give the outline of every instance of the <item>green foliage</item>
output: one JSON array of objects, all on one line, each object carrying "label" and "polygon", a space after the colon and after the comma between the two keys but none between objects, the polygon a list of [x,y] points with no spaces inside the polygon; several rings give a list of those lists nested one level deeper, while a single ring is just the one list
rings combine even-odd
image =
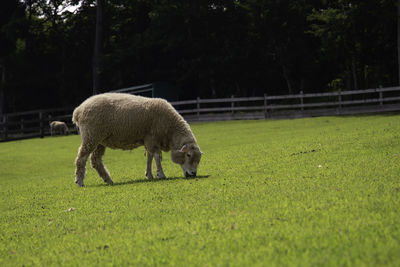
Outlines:
[{"label": "green foliage", "polygon": [[[396,14],[396,6],[395,1],[380,0],[371,2],[343,0],[341,1],[334,1],[321,9],[315,9],[308,16],[308,20],[312,23],[308,32],[320,39],[321,41],[320,51],[323,52],[321,58],[325,57],[326,60],[335,61],[335,65],[339,67],[340,71],[336,71],[336,78],[345,79],[347,84],[345,88],[350,89],[377,87],[382,84],[388,83],[395,84],[395,80],[392,79],[397,76],[393,71],[385,70],[393,74],[389,75],[382,73],[378,62],[389,62],[392,70],[397,69],[394,55],[396,54],[396,42],[387,35],[396,36]],[[392,43],[389,48],[388,43]]]},{"label": "green foliage", "polygon": [[[242,96],[307,92],[318,92],[330,90],[329,83],[341,78],[345,90],[390,86],[397,84],[396,41],[396,2],[391,0],[367,1],[327,1],[323,0],[309,1],[300,0],[288,1],[255,0],[203,1],[179,1],[106,0],[104,10],[104,52],[101,61],[101,76],[102,92],[144,83],[159,81],[171,82],[181,89],[180,98]],[[76,105],[92,93],[91,65],[93,58],[96,11],[95,1],[63,0],[54,1],[36,0],[29,1],[7,0],[0,3],[0,63],[6,68],[5,94],[6,112],[33,109]],[[78,4],[79,8],[72,12],[65,8]]]},{"label": "green foliage", "polygon": [[59,137],[4,143],[0,143],[0,266],[38,265],[45,266],[165,265],[176,266],[218,266],[222,265],[245,266],[303,266],[318,265],[341,266],[398,266],[400,262],[400,230],[398,222],[400,218],[400,184],[398,179],[400,170],[400,116],[334,117],[271,121],[239,121],[193,124],[192,128],[204,153],[197,179],[184,179],[179,167],[171,162],[168,154],[164,155],[164,169],[169,179],[150,182],[144,179],[146,161],[141,149],[130,151],[107,150],[104,160],[116,185],[107,187],[88,164],[86,188],[78,188],[74,183],[74,160],[80,141],[80,136]]}]

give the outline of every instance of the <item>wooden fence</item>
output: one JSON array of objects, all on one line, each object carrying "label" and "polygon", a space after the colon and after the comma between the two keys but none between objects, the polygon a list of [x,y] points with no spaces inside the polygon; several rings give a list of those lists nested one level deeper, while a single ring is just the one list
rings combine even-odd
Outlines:
[{"label": "wooden fence", "polygon": [[[235,97],[215,99],[199,99],[173,102],[171,103],[188,122],[244,119],[294,118],[316,116],[344,115],[400,111],[400,87],[391,87],[352,91],[343,91],[324,93],[302,94],[271,96],[266,95],[259,97]],[[49,123],[54,120],[58,120],[66,122],[72,134],[77,132],[71,121],[73,107],[69,108],[42,110],[5,114],[0,123],[0,141],[4,141],[35,137],[42,137],[50,135]]]},{"label": "wooden fence", "polygon": [[189,121],[206,121],[219,120],[252,119],[287,118],[294,118],[318,116],[345,115],[371,113],[400,111],[400,87],[390,87],[352,91],[342,91],[323,93],[316,93],[304,94],[301,91],[299,94],[289,95],[270,96],[266,95],[259,97],[235,97],[215,99],[200,99],[185,101],[172,102],[175,108]]},{"label": "wooden fence", "polygon": [[42,110],[36,110],[23,112],[4,114],[1,122],[0,123],[0,141],[7,141],[38,137],[44,137],[50,135],[50,122],[55,120],[67,122],[66,123],[69,129],[69,133],[76,133],[77,131],[71,121],[73,108],[50,109]]}]

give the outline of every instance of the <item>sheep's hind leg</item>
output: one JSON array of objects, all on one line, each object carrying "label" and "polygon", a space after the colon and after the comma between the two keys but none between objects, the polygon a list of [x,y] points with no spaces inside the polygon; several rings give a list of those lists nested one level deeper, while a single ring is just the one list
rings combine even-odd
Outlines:
[{"label": "sheep's hind leg", "polygon": [[161,152],[159,153],[155,153],[154,155],[157,168],[157,177],[161,179],[165,179],[166,177],[163,171],[162,165],[161,164],[162,156]]},{"label": "sheep's hind leg", "polygon": [[147,165],[145,175],[149,180],[152,179],[153,179],[152,168],[152,166],[153,154],[147,151]]},{"label": "sheep's hind leg", "polygon": [[110,174],[103,162],[102,159],[103,154],[104,156],[105,150],[105,146],[99,144],[96,148],[91,154],[91,166],[94,168],[105,183],[112,185],[113,183],[112,179],[110,178]]},{"label": "sheep's hind leg", "polygon": [[77,157],[75,161],[76,166],[75,177],[75,183],[83,188],[84,184],[83,180],[85,177],[86,167],[86,163],[88,158],[90,154],[94,149],[91,145],[85,144],[83,142],[79,148]]}]

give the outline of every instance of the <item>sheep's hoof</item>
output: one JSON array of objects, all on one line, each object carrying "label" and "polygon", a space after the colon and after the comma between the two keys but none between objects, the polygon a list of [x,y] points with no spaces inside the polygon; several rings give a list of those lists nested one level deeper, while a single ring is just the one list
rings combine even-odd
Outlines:
[{"label": "sheep's hoof", "polygon": [[152,174],[150,173],[146,173],[145,175],[148,180],[152,180],[154,178]]},{"label": "sheep's hoof", "polygon": [[110,179],[103,181],[109,185],[113,185],[114,184],[112,180]]},{"label": "sheep's hoof", "polygon": [[164,173],[160,173],[162,174],[157,174],[157,177],[160,179],[166,179],[166,177]]}]

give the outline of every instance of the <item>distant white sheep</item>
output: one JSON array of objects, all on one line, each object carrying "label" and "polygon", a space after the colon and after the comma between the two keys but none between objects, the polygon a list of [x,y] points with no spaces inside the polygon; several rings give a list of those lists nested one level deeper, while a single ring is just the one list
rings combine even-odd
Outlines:
[{"label": "distant white sheep", "polygon": [[67,126],[66,123],[59,121],[52,121],[50,124],[50,128],[51,136],[59,134],[66,135],[68,135],[69,131]]},{"label": "distant white sheep", "polygon": [[143,145],[147,152],[147,165],[145,176],[149,179],[153,179],[152,168],[152,161],[155,157],[158,178],[165,178],[161,163],[161,152],[171,150],[171,158],[173,162],[181,165],[185,177],[195,177],[202,153],[188,124],[182,117],[166,100],[155,98],[149,98],[119,93],[106,93],[90,97],[74,110],[72,120],[79,128],[82,140],[75,163],[76,164],[75,183],[84,187],[85,165],[90,154],[92,166],[106,183],[113,184],[109,173],[102,160],[106,147],[114,149],[133,149]]}]

